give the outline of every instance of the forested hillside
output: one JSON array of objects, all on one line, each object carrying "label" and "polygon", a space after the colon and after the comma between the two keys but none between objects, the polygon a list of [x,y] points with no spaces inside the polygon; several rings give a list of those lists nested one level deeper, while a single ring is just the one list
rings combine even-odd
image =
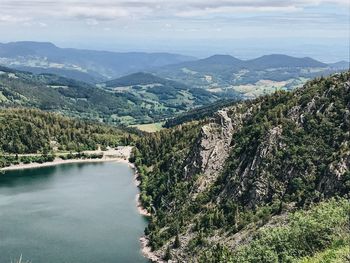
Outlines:
[{"label": "forested hillside", "polygon": [[210,120],[187,123],[141,138],[138,142],[132,159],[140,171],[142,205],[152,214],[150,223],[145,233],[154,252],[160,261],[172,260],[176,262],[344,262],[349,259],[350,228],[349,223],[350,207],[349,203],[350,191],[350,71],[325,78],[317,78],[293,92],[277,92],[271,95],[229,106],[219,111]]},{"label": "forested hillside", "polygon": [[171,118],[182,112],[185,112],[196,107],[210,104],[221,98],[224,94],[210,92],[204,89],[190,87],[185,85],[182,83],[167,79],[158,77],[149,73],[139,72],[106,82],[101,85],[107,89],[112,90],[121,94],[128,94],[142,101],[151,111],[162,111],[164,117]]},{"label": "forested hillside", "polygon": [[53,150],[58,151],[71,151],[96,150],[98,146],[105,147],[109,146],[114,147],[120,145],[126,145],[132,141],[136,136],[133,132],[128,130],[85,121],[76,119],[72,119],[55,114],[33,109],[14,109],[4,109],[0,110],[0,153],[22,154],[27,153],[47,153]]},{"label": "forested hillside", "polygon": [[[82,82],[66,78],[51,74],[44,74],[36,75],[31,73],[19,71],[3,67],[0,67],[0,107],[15,107],[20,106],[33,107],[48,111],[59,112],[69,116],[101,121],[111,124],[128,124],[150,123],[164,120],[194,107],[201,106],[212,102],[216,100],[219,96],[202,89],[191,89],[180,83],[163,79],[150,75],[153,81],[158,81],[153,85],[143,87],[139,84],[126,89],[123,87],[121,90],[108,88],[98,87]],[[162,85],[157,84],[161,80]],[[136,84],[139,79],[135,78]]]},{"label": "forested hillside", "polygon": [[198,120],[202,120],[213,116],[215,112],[224,107],[227,106],[234,104],[237,100],[233,99],[223,99],[205,106],[199,107],[188,111],[169,119],[165,122],[164,127],[168,128],[188,122]]}]

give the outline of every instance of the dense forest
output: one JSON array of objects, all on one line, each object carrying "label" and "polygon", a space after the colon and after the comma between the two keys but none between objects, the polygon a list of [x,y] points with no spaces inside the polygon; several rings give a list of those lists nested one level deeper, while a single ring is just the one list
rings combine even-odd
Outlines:
[{"label": "dense forest", "polygon": [[212,118],[202,121],[190,122],[139,139],[132,158],[139,170],[141,183],[141,202],[152,215],[145,233],[154,252],[160,259],[184,262],[345,262],[349,255],[350,229],[349,224],[350,206],[348,200],[350,196],[350,134],[350,71],[325,78],[317,78],[293,92],[282,92],[229,106],[216,113]]},{"label": "dense forest", "polygon": [[[68,116],[100,121],[105,123],[117,125],[122,124],[127,125],[132,124],[156,122],[172,117],[191,108],[201,106],[212,102],[218,99],[218,96],[208,91],[196,88],[192,89],[178,82],[158,78],[147,73],[145,78],[153,84],[143,88],[144,79],[135,78],[135,85],[129,89],[115,90],[103,85],[97,86],[51,74],[35,74],[6,68],[0,66],[0,105],[3,107],[16,107],[21,106],[38,108],[42,110],[62,113]],[[128,78],[126,77],[119,80],[126,85],[129,83]]]},{"label": "dense forest", "polygon": [[212,117],[214,113],[220,109],[233,104],[236,100],[232,99],[223,99],[225,100],[220,100],[211,104],[193,109],[178,115],[174,117],[169,119],[165,122],[164,127],[169,128],[191,121],[202,120],[206,118]]},{"label": "dense forest", "polygon": [[98,146],[102,147],[124,145],[129,144],[136,136],[135,132],[130,129],[113,127],[77,119],[68,118],[57,114],[44,112],[36,109],[16,108],[0,110],[0,152],[14,154],[42,153],[46,153],[56,149],[56,151],[72,151],[95,150]]}]

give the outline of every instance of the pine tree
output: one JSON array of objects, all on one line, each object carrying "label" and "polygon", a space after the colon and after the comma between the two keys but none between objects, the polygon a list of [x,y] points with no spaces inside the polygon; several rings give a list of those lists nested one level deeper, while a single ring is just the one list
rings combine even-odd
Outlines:
[{"label": "pine tree", "polygon": [[168,246],[164,256],[164,260],[168,261],[169,259],[170,261],[171,257],[170,246]]},{"label": "pine tree", "polygon": [[174,248],[179,248],[181,245],[178,234],[177,234],[175,238],[174,244]]}]

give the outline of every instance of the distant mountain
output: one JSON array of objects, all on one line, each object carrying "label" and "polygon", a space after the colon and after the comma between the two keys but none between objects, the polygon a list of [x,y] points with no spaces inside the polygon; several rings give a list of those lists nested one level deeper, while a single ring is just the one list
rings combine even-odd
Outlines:
[{"label": "distant mountain", "polygon": [[99,86],[121,93],[129,93],[142,100],[161,102],[165,105],[171,107],[177,107],[182,110],[189,109],[216,101],[220,98],[221,94],[213,93],[204,89],[196,88],[192,88],[182,83],[175,81],[159,77],[149,73],[141,72],[131,74],[117,79],[106,82]]},{"label": "distant mountain", "polygon": [[190,66],[196,68],[218,66],[238,67],[243,66],[245,62],[241,60],[236,58],[229,55],[214,55],[207,58],[191,62],[185,62],[179,65],[188,66]]},{"label": "distant mountain", "polygon": [[339,61],[339,62],[327,64],[330,65],[328,66],[334,69],[336,69],[345,70],[350,69],[350,62],[348,61]]},{"label": "distant mountain", "polygon": [[[13,42],[5,44],[0,44],[0,64],[15,68],[24,67],[28,70],[43,73],[39,69],[45,69],[45,72],[58,73],[57,70],[66,70],[87,73],[96,78],[96,82],[101,81],[101,78],[108,79],[114,78],[131,73],[172,64],[180,63],[185,61],[194,60],[195,58],[176,54],[164,53],[154,53],[134,52],[124,53],[101,51],[73,49],[71,48],[60,48],[51,43],[41,42]],[[82,80],[88,81],[87,78]]]},{"label": "distant mountain", "polygon": [[193,87],[203,88],[217,92],[224,92],[227,94],[236,94],[238,93],[247,98],[253,98],[261,95],[265,95],[280,89],[289,90],[301,86],[309,79],[319,76],[325,76],[343,69],[343,64],[328,65],[308,57],[298,58],[280,54],[272,54],[249,60],[241,60],[228,55],[215,55],[207,58],[194,61],[190,61],[172,65],[164,66],[153,71],[157,75],[176,80]]},{"label": "distant mountain", "polygon": [[298,58],[280,54],[273,54],[271,55],[265,55],[261,57],[255,59],[249,60],[241,60],[236,58],[229,55],[216,55],[206,58],[194,61],[190,61],[168,66],[164,66],[165,70],[169,68],[170,69],[179,69],[187,67],[191,70],[196,71],[204,71],[208,72],[219,69],[229,70],[227,69],[235,70],[248,69],[246,70],[260,69],[283,68],[313,68],[317,67],[324,68],[328,67],[328,65],[308,57],[302,58]]},{"label": "distant mountain", "polygon": [[77,70],[68,69],[54,68],[30,67],[26,66],[19,66],[14,68],[18,69],[18,70],[30,72],[36,74],[53,74],[72,79],[93,84],[104,81],[105,79],[103,76],[97,73],[93,72],[85,72]]},{"label": "distant mountain", "polygon": [[120,86],[127,86],[144,85],[157,84],[166,85],[170,85],[176,87],[185,88],[189,88],[184,85],[184,84],[174,81],[158,77],[152,74],[143,72],[138,72],[113,80],[112,80],[105,82],[105,83],[107,87]]},{"label": "distant mountain", "polygon": [[327,64],[318,61],[308,57],[302,58],[298,58],[285,55],[277,54],[273,54],[271,55],[267,55],[251,60],[246,61],[246,67],[249,69],[257,69],[280,68],[318,68],[316,67],[322,68],[326,68]]},{"label": "distant mountain", "polygon": [[170,69],[189,69],[193,71],[206,72],[218,72],[218,71],[230,69],[235,68],[240,68],[244,67],[245,63],[245,62],[229,55],[214,55],[207,58],[194,61],[190,61],[177,64],[173,65],[165,66],[165,70]]},{"label": "distant mountain", "polygon": [[205,90],[201,89],[190,89],[185,85],[171,81],[161,79],[162,84],[156,83],[147,87],[137,86],[127,89],[116,90],[112,88],[108,89],[101,87],[51,74],[42,74],[36,75],[31,73],[8,68],[0,66],[0,107],[14,107],[21,106],[38,108],[42,110],[60,112],[72,116],[102,121],[108,123],[121,124],[131,124],[160,121],[192,108],[204,105],[214,101],[218,99],[216,95]]}]

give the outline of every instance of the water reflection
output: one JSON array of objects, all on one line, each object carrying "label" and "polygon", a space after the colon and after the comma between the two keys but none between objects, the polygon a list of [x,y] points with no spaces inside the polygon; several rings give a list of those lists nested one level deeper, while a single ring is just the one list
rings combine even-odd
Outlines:
[{"label": "water reflection", "polygon": [[43,168],[14,171],[8,171],[0,177],[0,262],[8,262],[22,254],[27,259],[34,263],[48,262],[53,263],[72,262],[76,263],[95,262],[113,263],[118,262],[148,262],[140,255],[138,239],[142,234],[147,221],[136,212],[135,197],[137,190],[133,183],[133,172],[126,164],[110,163],[90,163],[88,164],[69,164]]}]

